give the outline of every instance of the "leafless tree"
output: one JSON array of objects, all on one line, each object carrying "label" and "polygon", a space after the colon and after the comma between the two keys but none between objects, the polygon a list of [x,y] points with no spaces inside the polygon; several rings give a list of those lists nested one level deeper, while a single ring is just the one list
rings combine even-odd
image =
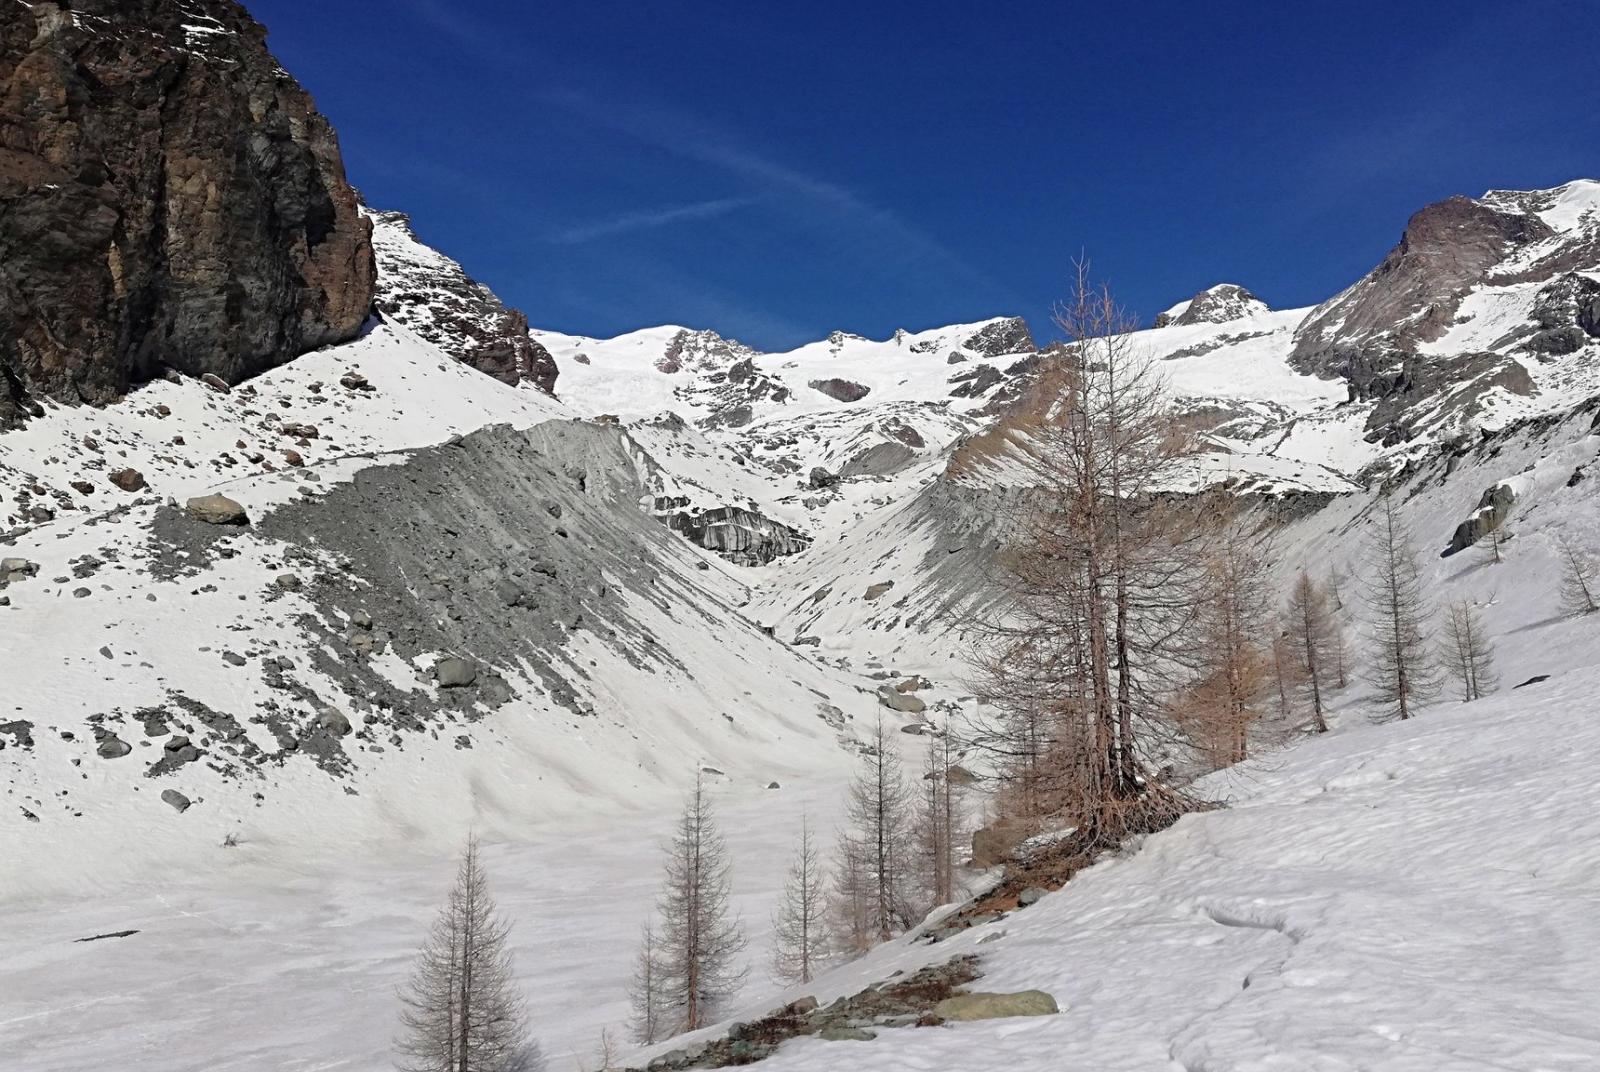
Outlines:
[{"label": "leafless tree", "polygon": [[808,821],[803,818],[799,842],[789,869],[781,901],[773,922],[775,940],[773,954],[773,975],[780,982],[788,985],[809,983],[826,959],[829,951],[829,935],[827,925],[827,881]]},{"label": "leafless tree", "polygon": [[1488,531],[1478,543],[1481,549],[1488,555],[1492,562],[1498,564],[1504,560],[1503,549],[1508,537],[1502,525],[1497,525]]},{"label": "leafless tree", "polygon": [[1235,528],[1220,533],[1207,560],[1206,586],[1197,623],[1198,671],[1193,681],[1179,694],[1173,705],[1176,720],[1216,769],[1248,759],[1252,730],[1262,717],[1274,670],[1273,644],[1278,632],[1268,610],[1267,551]]},{"label": "leafless tree", "polygon": [[[654,940],[657,953],[652,971],[659,977],[657,1023],[662,1037],[695,1030],[710,1022],[742,986],[746,973],[734,960],[745,947],[741,926],[729,907],[730,867],[725,843],[716,826],[711,803],[702,779],[697,778],[669,846],[663,886],[657,905],[660,930]],[[635,993],[642,992],[636,976]]]},{"label": "leafless tree", "polygon": [[1379,500],[1380,506],[1368,544],[1369,569],[1362,579],[1363,594],[1371,621],[1371,638],[1367,674],[1380,702],[1401,720],[1411,717],[1415,705],[1437,696],[1441,684],[1425,638],[1425,627],[1429,616],[1414,545],[1391,496],[1385,493]]},{"label": "leafless tree", "polygon": [[460,863],[454,885],[430,932],[406,990],[401,994],[403,1033],[396,1046],[403,1072],[532,1072],[542,1067],[537,1048],[528,1036],[524,1001],[516,982],[507,942],[509,923],[500,915],[487,888],[476,839],[469,839]]},{"label": "leafless tree", "polygon": [[1345,608],[1345,603],[1343,599],[1343,592],[1348,583],[1348,577],[1339,567],[1333,567],[1329,571],[1326,583],[1326,590],[1331,607],[1334,612],[1342,612]]},{"label": "leafless tree", "polygon": [[951,736],[947,728],[926,752],[916,822],[916,838],[923,888],[929,908],[949,903],[955,898],[955,863],[958,843],[963,835],[962,822],[962,787],[951,779],[949,772],[955,761]]},{"label": "leafless tree", "polygon": [[1325,689],[1334,683],[1329,667],[1340,660],[1337,628],[1328,593],[1318,586],[1307,570],[1301,569],[1291,589],[1284,619],[1294,650],[1303,687],[1311,706],[1313,729],[1324,734],[1328,729],[1325,714]]},{"label": "leafless tree", "polygon": [[[846,815],[850,828],[840,849],[844,871],[856,870],[856,881],[864,881],[867,930],[878,941],[886,941],[912,921],[910,841],[912,815],[911,800],[894,740],[880,716],[872,741],[863,749],[860,767],[848,790]],[[857,894],[849,890],[845,895],[853,901]]]},{"label": "leafless tree", "polygon": [[639,951],[636,956],[635,970],[628,987],[631,1016],[629,1027],[635,1041],[642,1044],[651,1044],[666,1036],[664,984],[660,950],[656,938],[653,923],[647,922],[643,927]]},{"label": "leafless tree", "polygon": [[868,851],[864,842],[847,831],[841,833],[833,868],[828,910],[833,945],[846,956],[860,955],[870,949],[877,938],[872,907],[876,901],[873,881],[867,865]]},{"label": "leafless tree", "polygon": [[1016,544],[1003,558],[1008,600],[978,628],[985,639],[975,684],[982,698],[1029,729],[1021,754],[1037,784],[1034,806],[1072,824],[1087,843],[1115,843],[1128,833],[1159,828],[1191,805],[1156,776],[1152,745],[1170,737],[1168,699],[1186,670],[1204,572],[1202,511],[1195,502],[1163,494],[1180,484],[1191,447],[1172,416],[1163,383],[1133,331],[1134,323],[1080,263],[1073,292],[1056,316],[1068,341],[1043,364],[1028,400],[1013,423],[1008,447],[1029,472],[1030,500]]},{"label": "leafless tree", "polygon": [[1561,598],[1563,610],[1568,614],[1577,615],[1593,613],[1600,609],[1597,598],[1600,594],[1600,586],[1597,582],[1595,565],[1564,532],[1557,537],[1561,571]]},{"label": "leafless tree", "polygon": [[1470,602],[1462,600],[1451,603],[1448,609],[1444,642],[1441,657],[1457,681],[1463,702],[1474,701],[1497,689],[1498,681],[1493,664],[1493,648],[1477,610]]}]

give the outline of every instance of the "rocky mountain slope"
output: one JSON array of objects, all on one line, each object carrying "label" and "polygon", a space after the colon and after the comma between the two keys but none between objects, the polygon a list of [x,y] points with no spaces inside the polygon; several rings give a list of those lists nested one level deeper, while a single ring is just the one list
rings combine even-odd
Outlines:
[{"label": "rocky mountain slope", "polygon": [[4,0],[0,29],[0,354],[0,427],[38,410],[38,399],[106,403],[168,368],[234,383],[317,347],[351,339],[369,314],[375,273],[369,231],[345,176],[335,134],[304,91],[266,51],[264,30],[234,0],[35,0]]},{"label": "rocky mountain slope", "polygon": [[373,243],[379,267],[376,306],[381,314],[480,371],[512,386],[525,381],[547,393],[552,393],[558,369],[548,352],[530,337],[525,314],[505,306],[488,287],[471,278],[457,262],[421,242],[406,215],[396,212],[366,211],[373,224]]}]

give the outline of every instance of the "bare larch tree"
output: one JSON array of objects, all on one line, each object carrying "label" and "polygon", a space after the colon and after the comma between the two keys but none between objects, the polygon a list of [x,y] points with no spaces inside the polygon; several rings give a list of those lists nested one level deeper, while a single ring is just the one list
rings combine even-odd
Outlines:
[{"label": "bare larch tree", "polygon": [[1493,662],[1493,649],[1477,609],[1472,603],[1463,600],[1451,603],[1448,609],[1441,657],[1456,680],[1463,702],[1472,702],[1497,689],[1498,681]]},{"label": "bare larch tree", "polygon": [[1292,585],[1284,617],[1299,668],[1302,687],[1310,704],[1313,729],[1319,733],[1327,732],[1325,694],[1334,684],[1333,668],[1340,656],[1335,647],[1338,640],[1329,594],[1314,581],[1308,571],[1302,569]]},{"label": "bare larch tree", "polygon": [[803,816],[799,841],[788,871],[781,901],[773,918],[774,946],[772,957],[772,972],[776,981],[788,985],[809,983],[827,958],[830,942],[827,924],[827,879],[821,864],[821,857],[807,820]]},{"label": "bare larch tree", "polygon": [[657,904],[660,931],[657,935],[661,1028],[665,1036],[698,1029],[711,1021],[743,985],[746,972],[734,962],[745,946],[741,925],[729,906],[731,868],[724,839],[716,827],[711,802],[702,778],[697,778],[669,846],[663,886]]},{"label": "bare larch tree", "polygon": [[1367,675],[1380,703],[1401,720],[1410,718],[1416,705],[1437,696],[1440,686],[1439,676],[1425,637],[1429,615],[1413,542],[1390,494],[1382,495],[1368,544],[1369,566],[1360,581],[1371,624]]},{"label": "bare larch tree", "polygon": [[963,834],[962,787],[949,776],[955,761],[952,737],[948,727],[927,749],[918,802],[915,833],[924,899],[928,908],[949,903],[955,898],[955,864],[958,844]]},{"label": "bare larch tree", "polygon": [[640,947],[636,955],[635,970],[628,987],[631,1016],[628,1026],[635,1041],[642,1044],[651,1044],[665,1037],[665,1016],[661,957],[653,922],[647,922],[642,929]]},{"label": "bare larch tree", "polygon": [[[867,930],[878,941],[887,941],[911,922],[912,912],[910,899],[912,892],[910,846],[912,803],[893,736],[880,716],[872,739],[862,751],[861,763],[849,787],[846,814],[850,829],[845,835],[841,856],[856,854],[855,864],[866,887]],[[847,858],[844,867],[853,866]]]},{"label": "bare larch tree", "polygon": [[1153,746],[1171,738],[1167,700],[1190,661],[1205,556],[1197,553],[1206,539],[1197,504],[1164,493],[1183,484],[1191,446],[1172,416],[1164,385],[1134,331],[1136,325],[1080,262],[1072,294],[1056,311],[1066,342],[1044,360],[1028,401],[1010,425],[1014,458],[1029,469],[1029,505],[1013,547],[1002,558],[1007,600],[978,630],[986,639],[974,684],[982,699],[1021,723],[1040,726],[1042,739],[1027,749],[1040,771],[1037,807],[1074,826],[1081,841],[1116,844],[1126,834],[1161,827],[1191,804],[1157,777]]},{"label": "bare larch tree", "polygon": [[1249,757],[1252,728],[1262,718],[1274,671],[1274,640],[1278,631],[1271,620],[1267,585],[1267,551],[1233,527],[1220,532],[1207,558],[1206,585],[1197,624],[1197,662],[1195,678],[1173,701],[1177,720],[1199,751],[1216,769],[1242,761]]},{"label": "bare larch tree", "polygon": [[1600,586],[1597,582],[1595,565],[1566,534],[1562,533],[1557,536],[1558,549],[1561,571],[1561,602],[1564,612],[1573,615],[1591,614],[1600,609]]},{"label": "bare larch tree", "polygon": [[528,1037],[524,1001],[516,982],[507,943],[509,923],[500,915],[490,895],[475,839],[469,839],[460,863],[454,885],[421,952],[407,989],[401,994],[403,1033],[396,1046],[403,1072],[530,1072],[541,1067],[537,1048]]}]

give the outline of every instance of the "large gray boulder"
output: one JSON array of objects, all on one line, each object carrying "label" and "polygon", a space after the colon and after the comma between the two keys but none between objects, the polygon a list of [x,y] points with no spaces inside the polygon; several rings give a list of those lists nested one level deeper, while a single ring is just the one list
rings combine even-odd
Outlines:
[{"label": "large gray boulder", "polygon": [[911,714],[921,714],[925,709],[925,703],[914,695],[907,693],[901,693],[890,687],[886,686],[879,690],[878,696],[882,706],[894,711]]},{"label": "large gray boulder", "polygon": [[219,525],[248,525],[248,516],[243,505],[228,497],[220,494],[212,494],[189,499],[186,505],[186,510],[191,517],[208,524]]},{"label": "large gray boulder", "polygon": [[132,750],[129,744],[114,735],[108,735],[101,740],[97,749],[97,754],[102,758],[110,759],[121,758],[129,754]]},{"label": "large gray boulder", "polygon": [[478,673],[477,668],[472,662],[459,657],[452,656],[442,659],[435,667],[435,677],[440,688],[458,688],[471,686],[476,680]]},{"label": "large gray boulder", "polygon": [[172,789],[166,789],[161,794],[161,800],[181,813],[188,809],[191,804],[190,800],[182,793]]},{"label": "large gray boulder", "polygon": [[1060,1012],[1054,997],[1040,990],[1028,990],[1012,993],[984,993],[980,992],[958,995],[939,1002],[933,1010],[935,1015],[946,1021],[970,1021],[1027,1016],[1051,1015]]}]

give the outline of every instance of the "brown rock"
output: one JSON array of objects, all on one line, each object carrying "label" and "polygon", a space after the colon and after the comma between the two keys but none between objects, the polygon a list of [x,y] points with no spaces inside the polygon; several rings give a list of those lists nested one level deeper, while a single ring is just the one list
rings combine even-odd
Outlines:
[{"label": "brown rock", "polygon": [[10,4],[0,23],[0,293],[0,426],[40,410],[31,395],[101,404],[171,368],[233,383],[309,350],[355,336],[368,312],[375,286],[369,227],[345,178],[336,137],[309,97],[267,51],[264,30],[233,0],[71,0],[40,0],[30,5]]},{"label": "brown rock", "polygon": [[292,449],[284,449],[281,453],[286,464],[292,467],[302,467],[304,464],[303,456],[297,451]]},{"label": "brown rock", "polygon": [[108,479],[116,486],[125,492],[134,492],[144,489],[146,485],[145,478],[137,469],[125,468],[114,471],[110,474]]}]

